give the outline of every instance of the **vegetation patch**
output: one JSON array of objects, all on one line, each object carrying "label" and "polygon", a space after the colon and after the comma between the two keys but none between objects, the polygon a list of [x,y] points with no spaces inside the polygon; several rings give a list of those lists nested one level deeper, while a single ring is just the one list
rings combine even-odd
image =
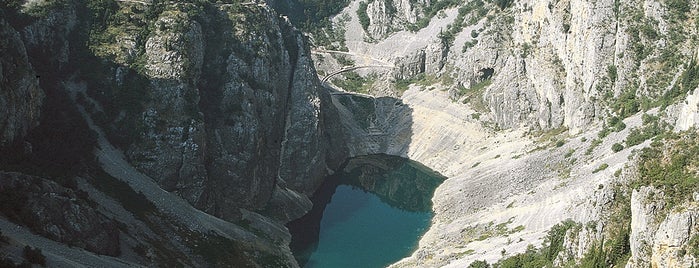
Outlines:
[{"label": "vegetation patch", "polygon": [[353,71],[343,73],[344,79],[333,79],[333,84],[347,91],[367,94],[373,83],[376,81],[377,77],[376,75],[371,75],[365,78]]},{"label": "vegetation patch", "polygon": [[664,137],[668,130],[670,126],[667,122],[661,121],[660,122],[659,117],[646,114],[643,114],[642,118],[643,122],[643,126],[640,128],[635,128],[630,131],[626,139],[626,143],[627,147],[638,145],[651,138],[656,137],[660,139]]},{"label": "vegetation patch", "polygon": [[599,166],[599,167],[592,171],[593,174],[599,172],[608,168],[610,166],[606,163],[604,163]]},{"label": "vegetation patch", "polygon": [[367,2],[360,2],[357,11],[356,11],[360,24],[364,30],[365,31],[367,31],[370,24],[370,19],[367,13],[367,9],[368,5]]},{"label": "vegetation patch", "polygon": [[679,133],[669,133],[661,140],[651,143],[651,146],[643,149],[639,155],[639,178],[631,185],[636,189],[642,186],[652,186],[660,189],[664,192],[668,210],[676,205],[684,203],[691,198],[693,192],[699,191],[699,177],[696,172],[699,170],[699,135],[694,129]]},{"label": "vegetation patch", "polygon": [[602,140],[600,139],[595,139],[591,141],[590,145],[587,150],[586,149],[585,155],[591,155],[595,148],[602,144]]},{"label": "vegetation patch", "polygon": [[463,101],[464,104],[470,104],[471,108],[481,113],[485,113],[489,112],[488,104],[486,102],[483,97],[486,89],[491,83],[491,79],[486,79],[478,83],[477,83],[469,88],[459,85],[457,93],[458,98],[464,98]]},{"label": "vegetation patch", "polygon": [[[572,220],[567,220],[555,225],[550,229],[545,238],[542,248],[538,249],[531,245],[528,246],[525,252],[504,259],[492,265],[492,267],[504,268],[537,267],[553,267],[553,262],[561,251],[563,250],[563,243],[567,232],[572,229],[580,230],[581,224],[573,222]],[[486,261],[477,261],[468,266],[471,267],[491,267]]]}]

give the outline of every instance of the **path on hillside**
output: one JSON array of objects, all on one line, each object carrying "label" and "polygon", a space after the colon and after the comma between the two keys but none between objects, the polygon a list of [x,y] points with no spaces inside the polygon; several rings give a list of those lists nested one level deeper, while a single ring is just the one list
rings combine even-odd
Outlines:
[{"label": "path on hillside", "polygon": [[314,49],[310,52],[313,54],[336,54],[352,56],[355,59],[362,59],[363,61],[361,65],[357,65],[355,60],[355,65],[345,66],[341,68],[342,69],[329,73],[320,81],[325,84],[331,77],[341,73],[347,72],[359,69],[368,68],[384,68],[391,69],[395,67],[392,63],[379,59],[370,56],[370,55],[351,52],[332,50]]},{"label": "path on hillside", "polygon": [[326,83],[327,82],[329,78],[338,74],[355,70],[365,68],[394,68],[394,66],[390,65],[365,65],[361,66],[348,66],[336,71],[329,74],[324,77],[321,81],[322,83]]}]

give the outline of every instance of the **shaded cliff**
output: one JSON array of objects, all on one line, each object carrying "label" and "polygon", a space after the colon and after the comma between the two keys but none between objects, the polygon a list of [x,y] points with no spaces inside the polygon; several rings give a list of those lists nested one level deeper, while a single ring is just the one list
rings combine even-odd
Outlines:
[{"label": "shaded cliff", "polygon": [[[21,224],[40,234],[11,231],[9,253],[27,243],[50,252],[49,264],[58,265],[83,254],[84,265],[110,266],[168,264],[190,266],[234,265],[247,267],[296,266],[288,247],[290,236],[283,224],[306,213],[312,207],[309,198],[329,172],[338,168],[347,155],[337,114],[325,89],[319,84],[303,34],[263,3],[191,1],[183,2],[147,1],[55,1],[10,2],[3,7],[0,19],[3,53],[0,57],[0,111],[5,121],[0,122],[2,160],[0,169],[34,175],[12,174],[13,180],[1,180],[0,189],[26,194],[8,197],[10,204],[29,202],[26,206],[4,208],[2,224]],[[83,223],[41,211],[71,206]],[[56,245],[38,235],[89,250],[81,254]],[[64,196],[52,206],[39,196],[43,194]],[[91,231],[92,226],[117,226],[105,234]],[[125,262],[95,255],[89,252],[116,256]],[[111,243],[95,246],[93,239],[105,239]],[[85,243],[70,240],[83,235]],[[12,253],[10,259],[23,257]]]},{"label": "shaded cliff", "polygon": [[0,11],[0,48],[3,52],[3,55],[0,59],[0,108],[0,118],[2,118],[0,122],[0,146],[6,146],[25,136],[31,127],[37,126],[40,114],[40,108],[44,95],[43,91],[39,87],[38,81],[40,77],[36,74],[29,60],[25,46],[19,34],[15,29],[11,27],[5,19],[5,13]]}]

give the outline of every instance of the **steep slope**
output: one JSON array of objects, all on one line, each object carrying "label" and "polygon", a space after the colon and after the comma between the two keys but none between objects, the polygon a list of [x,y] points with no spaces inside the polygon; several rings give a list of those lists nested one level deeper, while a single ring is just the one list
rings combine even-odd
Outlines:
[{"label": "steep slope", "polygon": [[[391,20],[379,19],[383,11],[364,7],[387,4],[391,1],[354,1],[334,19],[335,32],[344,32],[347,51],[343,56],[317,53],[318,72],[331,73],[345,65],[360,66],[365,57],[393,63],[393,70],[364,69],[328,80],[346,91],[359,91],[377,95],[402,96],[386,105],[383,98],[365,101],[342,92],[332,96],[342,115],[358,122],[344,122],[352,155],[379,152],[409,157],[449,177],[434,193],[435,219],[414,255],[394,265],[398,267],[464,267],[479,259],[511,268],[526,265],[614,265],[671,267],[696,263],[696,256],[688,253],[696,242],[690,242],[697,231],[692,221],[696,189],[693,152],[680,150],[672,156],[682,160],[654,165],[659,170],[689,170],[670,177],[654,177],[642,168],[653,158],[646,147],[673,144],[689,144],[695,132],[695,69],[697,25],[692,18],[696,4],[679,1],[473,1],[462,3],[436,0],[415,9],[435,10],[421,14],[429,23],[408,25],[411,31],[388,32],[375,39],[373,29]],[[645,186],[664,194],[681,208],[671,213],[658,199],[647,206],[638,206]],[[362,26],[365,14],[370,19],[368,28]]]},{"label": "steep slope", "polygon": [[[160,1],[51,1],[9,1],[2,9],[2,84],[0,99],[3,104],[1,168],[14,179],[0,182],[2,192],[18,191],[19,195],[7,195],[2,209],[2,226],[13,226],[12,221],[55,241],[78,246],[87,251],[48,250],[52,243],[21,232],[8,232],[10,244],[1,246],[7,263],[21,261],[24,244],[44,249],[49,265],[91,265],[108,266],[165,264],[191,266],[297,267],[288,248],[290,237],[283,224],[306,213],[311,206],[308,196],[320,185],[323,177],[347,158],[328,93],[319,84],[304,37],[285,19],[280,17],[264,3],[214,3],[207,1],[170,2]],[[66,195],[56,206],[75,208],[76,214],[59,216],[42,211],[53,208],[40,195]],[[85,241],[108,240],[109,250],[72,242],[71,237],[84,237]],[[89,228],[96,225],[118,226],[108,239]],[[93,253],[112,255],[124,261],[120,263]],[[86,223],[75,224],[73,217],[82,217]]]}]

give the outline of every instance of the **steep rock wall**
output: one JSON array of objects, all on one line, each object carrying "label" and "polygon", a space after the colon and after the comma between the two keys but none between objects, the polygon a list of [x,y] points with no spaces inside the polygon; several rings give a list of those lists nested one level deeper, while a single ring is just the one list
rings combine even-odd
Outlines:
[{"label": "steep rock wall", "polygon": [[19,33],[10,26],[4,17],[4,13],[0,11],[0,50],[4,52],[0,56],[0,147],[8,145],[22,138],[39,121],[40,109],[45,93],[39,88],[38,76],[29,61],[26,50]]},{"label": "steep rock wall", "polygon": [[[142,83],[135,86],[139,104],[131,110],[125,109],[125,116],[118,116],[118,107],[106,123],[108,134],[115,136],[128,125],[132,125],[131,134],[122,146],[130,160],[138,169],[157,180],[166,190],[176,192],[191,203],[208,212],[226,219],[235,219],[240,216],[238,209],[263,210],[276,192],[290,190],[303,195],[292,195],[303,199],[315,190],[328,170],[338,166],[343,156],[326,156],[332,125],[323,119],[329,98],[320,86],[310,59],[309,49],[298,31],[264,4],[230,4],[218,5],[200,3],[196,4],[159,4],[160,13],[151,20],[143,19],[142,23],[153,25],[151,33],[130,32],[132,21],[112,21],[106,27],[123,33],[106,39],[121,49],[110,49],[110,42],[94,43],[92,50],[114,59],[118,65],[106,71],[106,77],[118,77],[109,82],[117,85],[113,94],[130,91],[134,87],[123,81],[136,78]],[[291,209],[296,212],[279,218],[284,221],[300,216],[309,206]],[[128,12],[129,4],[124,4],[114,12]]]}]

